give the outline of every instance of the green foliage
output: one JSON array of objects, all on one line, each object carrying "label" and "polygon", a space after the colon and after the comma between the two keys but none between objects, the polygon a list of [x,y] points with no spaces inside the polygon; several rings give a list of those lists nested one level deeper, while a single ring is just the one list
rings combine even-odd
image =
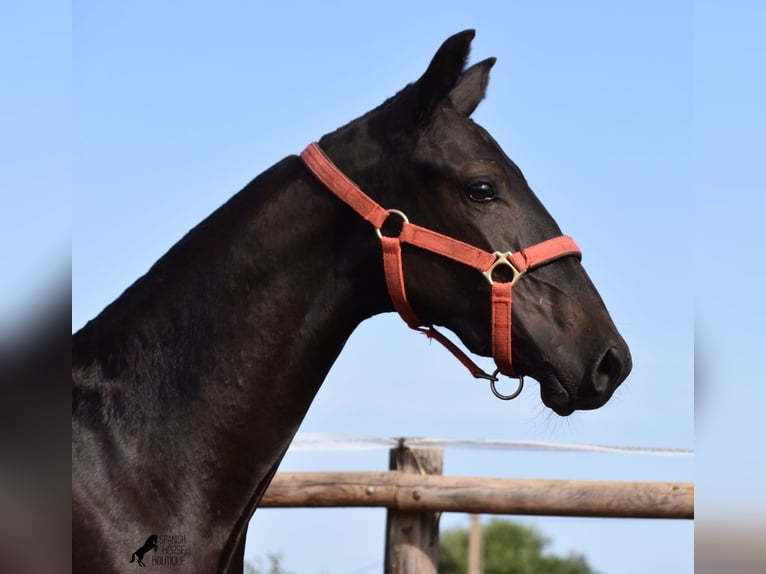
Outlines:
[{"label": "green foliage", "polygon": [[440,550],[438,570],[439,574],[464,574],[467,572],[468,554],[468,540],[469,538],[467,530],[458,528],[444,531],[439,534],[440,544]]},{"label": "green foliage", "polygon": [[257,559],[257,566],[245,561],[244,567],[244,574],[289,574],[281,565],[281,556],[278,554],[270,553],[265,556],[268,562],[268,566],[264,569],[261,568],[261,561]]},{"label": "green foliage", "polygon": [[[482,526],[482,552],[483,574],[597,574],[590,567],[584,557],[576,554],[563,558],[543,553],[550,541],[535,530],[506,520],[494,519]],[[439,574],[467,574],[468,540],[468,533],[466,529],[451,529],[440,534],[441,546]]]}]

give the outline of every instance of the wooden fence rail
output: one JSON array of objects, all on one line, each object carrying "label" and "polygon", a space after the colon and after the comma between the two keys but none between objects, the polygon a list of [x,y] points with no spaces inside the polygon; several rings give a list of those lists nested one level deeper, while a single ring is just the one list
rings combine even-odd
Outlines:
[{"label": "wooden fence rail", "polygon": [[396,471],[381,472],[327,472],[277,473],[259,506],[265,507],[382,507],[407,512],[453,512],[481,514],[535,515],[634,518],[661,518],[692,519],[694,515],[694,483],[531,479],[509,479],[410,474]]}]

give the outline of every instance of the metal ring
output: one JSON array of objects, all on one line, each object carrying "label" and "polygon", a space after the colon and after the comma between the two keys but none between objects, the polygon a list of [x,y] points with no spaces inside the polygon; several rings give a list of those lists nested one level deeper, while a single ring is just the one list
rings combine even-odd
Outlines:
[{"label": "metal ring", "polygon": [[512,278],[510,282],[511,287],[515,285],[521,277],[525,274],[526,270],[520,271],[511,263],[510,258],[513,254],[512,252],[504,252],[495,251],[493,254],[496,258],[490,267],[482,273],[488,281],[490,285],[494,285],[493,272],[499,266],[506,266],[512,271]]},{"label": "metal ring", "polygon": [[[409,223],[407,216],[401,211],[394,209],[388,209],[386,210],[389,215],[393,215],[393,214],[397,215],[402,219],[402,223],[405,224]],[[375,228],[376,233],[379,239],[383,238],[382,230],[381,232],[382,224],[381,227]],[[386,222],[388,219],[386,217]],[[383,223],[385,224],[385,220]]]},{"label": "metal ring", "polygon": [[509,395],[505,395],[499,392],[496,387],[497,378],[497,374],[500,372],[498,368],[493,374],[494,380],[490,380],[490,386],[493,393],[496,397],[502,400],[511,400],[515,398],[522,392],[524,384],[524,380],[523,376],[519,376],[519,383],[516,391]]}]

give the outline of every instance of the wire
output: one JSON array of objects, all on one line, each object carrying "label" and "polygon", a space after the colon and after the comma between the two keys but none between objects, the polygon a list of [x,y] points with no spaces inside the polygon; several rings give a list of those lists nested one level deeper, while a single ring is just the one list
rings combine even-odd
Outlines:
[{"label": "wire", "polygon": [[655,447],[600,445],[536,441],[491,440],[483,439],[443,439],[416,437],[387,438],[356,435],[317,433],[299,433],[289,448],[293,451],[342,451],[389,450],[402,445],[413,448],[452,448],[468,450],[507,450],[573,452],[581,452],[654,456],[689,457],[694,455],[693,449]]}]

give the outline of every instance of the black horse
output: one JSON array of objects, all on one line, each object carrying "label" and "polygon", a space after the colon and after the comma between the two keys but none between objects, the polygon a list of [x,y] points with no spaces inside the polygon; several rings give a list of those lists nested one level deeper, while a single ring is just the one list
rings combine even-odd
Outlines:
[{"label": "black horse", "polygon": [[130,563],[134,562],[137,557],[137,562],[140,567],[146,567],[142,560],[144,555],[150,551],[150,550],[157,551],[158,547],[157,541],[159,537],[155,534],[152,534],[147,538],[146,542],[131,555]]},{"label": "black horse", "polygon": [[[73,563],[75,572],[120,572],[133,541],[149,530],[183,534],[194,549],[184,564],[197,573],[242,571],[246,527],[325,376],[356,326],[371,316],[393,310],[381,261],[381,244],[372,226],[329,191],[296,155],[268,169],[184,237],[114,302],[73,336]],[[381,206],[404,211],[412,222],[486,251],[513,252],[561,236],[561,231],[528,186],[519,169],[470,115],[483,98],[494,58],[464,68],[474,32],[468,30],[446,40],[422,77],[369,113],[319,140],[319,146],[335,165]],[[559,414],[602,406],[631,370],[630,353],[577,257],[566,256],[531,270],[513,287],[513,368],[517,374],[539,380],[543,402]],[[406,243],[401,248],[408,303],[423,323],[447,326],[472,352],[490,357],[493,348],[491,292],[493,288],[474,268]]]}]

